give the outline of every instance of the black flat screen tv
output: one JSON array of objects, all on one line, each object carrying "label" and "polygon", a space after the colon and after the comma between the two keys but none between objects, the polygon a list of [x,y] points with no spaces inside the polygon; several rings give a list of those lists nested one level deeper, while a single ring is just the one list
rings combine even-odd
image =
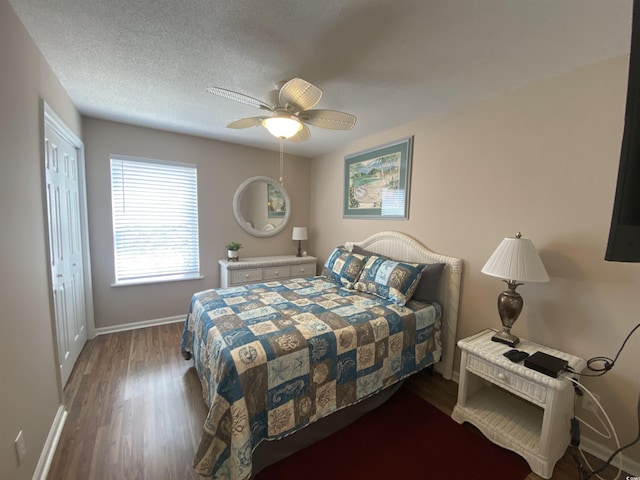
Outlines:
[{"label": "black flat screen tv", "polygon": [[625,262],[640,262],[640,0],[634,0],[630,54],[630,58],[624,128],[616,190],[609,237],[605,256],[605,260]]}]

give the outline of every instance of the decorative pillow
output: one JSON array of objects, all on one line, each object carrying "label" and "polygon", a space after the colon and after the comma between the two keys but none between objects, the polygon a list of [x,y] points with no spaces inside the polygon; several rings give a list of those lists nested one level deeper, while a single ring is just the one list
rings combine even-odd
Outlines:
[{"label": "decorative pillow", "polygon": [[366,260],[365,256],[351,253],[343,247],[336,247],[325,263],[323,270],[323,275],[333,278],[336,282],[347,288],[352,289],[361,272]]},{"label": "decorative pillow", "polygon": [[424,269],[420,280],[413,294],[412,298],[421,301],[430,303],[435,301],[437,294],[441,276],[445,265],[444,263],[436,263],[434,264],[428,264]]},{"label": "decorative pillow", "polygon": [[425,264],[419,264],[400,262],[385,259],[378,256],[372,256],[367,259],[366,263],[354,288],[359,291],[370,293],[386,299],[402,306],[406,304],[411,298],[421,277]]}]

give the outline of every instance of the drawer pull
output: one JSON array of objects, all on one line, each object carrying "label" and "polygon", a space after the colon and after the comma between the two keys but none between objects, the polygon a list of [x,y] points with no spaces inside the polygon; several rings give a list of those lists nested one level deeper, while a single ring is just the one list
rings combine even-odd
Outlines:
[{"label": "drawer pull", "polygon": [[506,375],[502,373],[498,373],[497,376],[498,379],[504,381],[506,380]]},{"label": "drawer pull", "polygon": [[245,274],[245,278],[249,278],[250,277],[249,274]]},{"label": "drawer pull", "polygon": [[275,275],[279,275],[279,271],[275,271]]}]

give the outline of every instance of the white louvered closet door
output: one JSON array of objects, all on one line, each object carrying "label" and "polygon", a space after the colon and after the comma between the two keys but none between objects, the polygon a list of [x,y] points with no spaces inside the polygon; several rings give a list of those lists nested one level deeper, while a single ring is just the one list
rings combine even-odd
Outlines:
[{"label": "white louvered closet door", "polygon": [[87,332],[83,269],[83,263],[77,150],[49,124],[45,121],[45,155],[46,189],[49,229],[49,241],[53,294],[54,303],[59,365],[61,372],[62,385],[65,385],[76,361],[87,339]]}]

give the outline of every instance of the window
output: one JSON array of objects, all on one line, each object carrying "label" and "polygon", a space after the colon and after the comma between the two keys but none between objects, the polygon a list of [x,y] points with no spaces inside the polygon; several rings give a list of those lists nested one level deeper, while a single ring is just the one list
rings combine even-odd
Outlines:
[{"label": "window", "polygon": [[178,280],[200,277],[199,266],[198,216],[197,201],[197,169],[195,165],[111,155],[111,181],[114,242],[115,280],[116,285]]}]

